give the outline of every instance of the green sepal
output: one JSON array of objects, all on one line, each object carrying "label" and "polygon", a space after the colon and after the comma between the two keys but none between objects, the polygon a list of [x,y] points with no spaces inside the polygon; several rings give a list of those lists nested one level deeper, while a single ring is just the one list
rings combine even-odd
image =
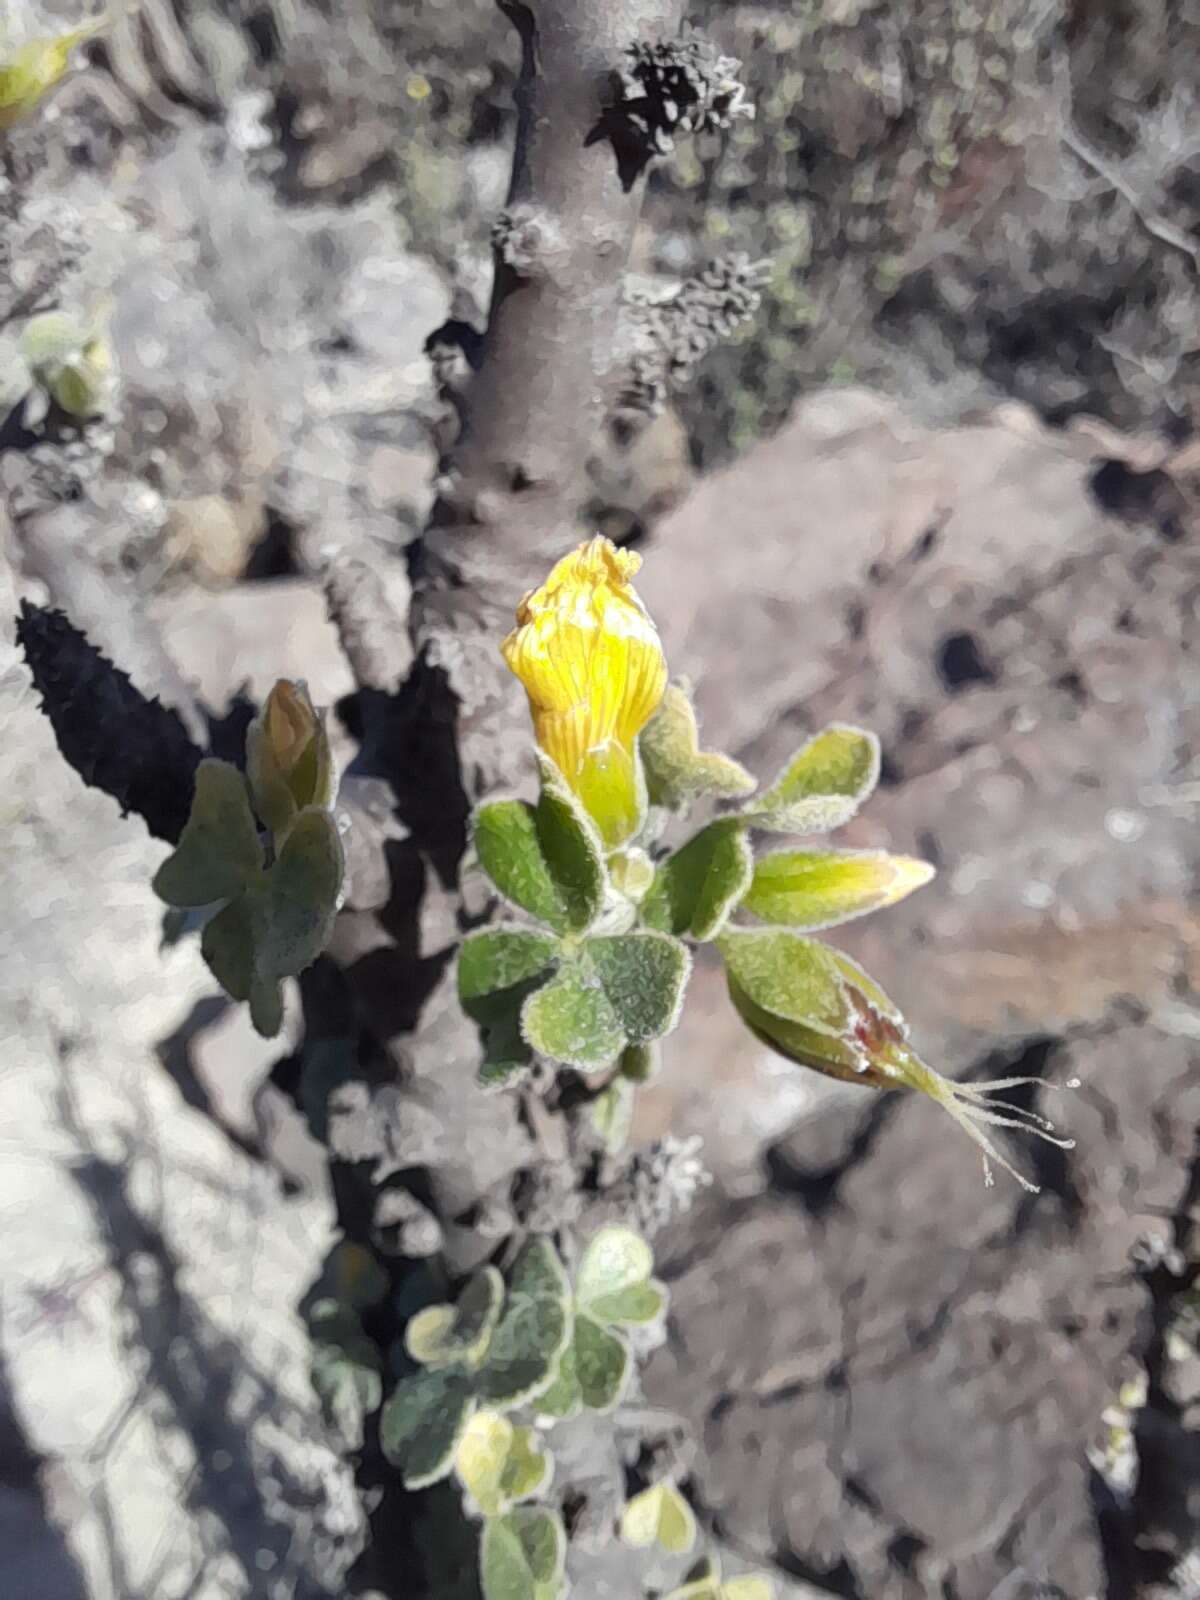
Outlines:
[{"label": "green sepal", "polygon": [[640,735],[639,745],[644,765],[650,803],[677,811],[702,795],[732,799],[752,792],[756,779],[737,762],[722,754],[700,751],[696,716],[687,692],[681,685],[670,685],[666,691],[660,706]]},{"label": "green sepal", "polygon": [[425,1488],[448,1475],[453,1466],[455,1455],[476,1404],[472,1389],[472,1375],[457,1366],[422,1370],[400,1381],[383,1407],[380,1419],[380,1444],[386,1459],[401,1471],[404,1484],[409,1489]]},{"label": "green sepal", "polygon": [[484,1402],[500,1409],[510,1409],[541,1394],[553,1382],[561,1356],[571,1336],[572,1314],[569,1281],[551,1242],[537,1236],[526,1242],[509,1275],[507,1300],[477,1376],[477,1393]]},{"label": "green sepal", "polygon": [[789,762],[772,785],[741,813],[753,826],[766,831],[799,834],[830,832],[848,822],[875,788],[880,773],[880,746],[876,735],[849,725],[834,724],[814,736]]},{"label": "green sepal", "polygon": [[501,1517],[491,1518],[485,1524],[480,1546],[480,1575],[484,1600],[560,1600],[568,1588],[564,1574],[567,1544],[565,1529],[559,1515],[543,1508],[519,1507]]},{"label": "green sepal", "polygon": [[197,767],[190,815],[174,852],[161,864],[153,880],[154,892],[169,906],[184,908],[199,907],[238,896],[260,874],[265,857],[251,808],[245,778],[231,763],[207,757]]},{"label": "green sepal", "polygon": [[684,1555],[693,1548],[697,1534],[696,1520],[691,1508],[678,1489],[668,1481],[655,1485],[639,1494],[627,1503],[621,1519],[621,1537],[627,1543],[639,1549],[657,1543],[670,1554]]},{"label": "green sepal", "polygon": [[535,811],[535,827],[544,862],[562,903],[563,929],[577,933],[586,931],[595,921],[604,906],[608,885],[604,846],[598,830],[552,761],[541,750],[537,751],[541,788]]},{"label": "green sepal", "polygon": [[454,1305],[440,1304],[429,1306],[416,1313],[407,1323],[404,1336],[405,1348],[412,1359],[427,1368],[455,1364],[475,1368],[483,1360],[503,1306],[504,1282],[498,1270],[489,1264],[472,1276]]},{"label": "green sepal", "polygon": [[834,851],[784,850],[761,856],[754,868],[752,879],[741,906],[760,920],[802,931],[813,931],[838,925],[899,901],[934,877],[934,868],[924,862],[879,851],[843,852]]},{"label": "green sepal", "polygon": [[714,939],[751,884],[754,864],[744,821],[725,817],[708,825],[658,866],[656,877],[642,905],[642,918],[648,927],[701,941]]}]

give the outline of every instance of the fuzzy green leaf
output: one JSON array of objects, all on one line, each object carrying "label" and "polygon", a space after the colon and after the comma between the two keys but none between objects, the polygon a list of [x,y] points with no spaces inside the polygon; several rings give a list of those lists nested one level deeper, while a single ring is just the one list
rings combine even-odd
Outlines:
[{"label": "fuzzy green leaf", "polygon": [[541,1054],[584,1072],[600,1070],[614,1062],[628,1040],[587,952],[563,963],[553,978],[526,998],[521,1013],[521,1033],[528,1044]]},{"label": "fuzzy green leaf", "polygon": [[450,1473],[458,1447],[475,1407],[470,1374],[458,1367],[426,1369],[400,1381],[384,1406],[380,1420],[380,1441],[385,1457],[401,1471],[406,1488],[416,1489],[433,1484]]},{"label": "fuzzy green leaf", "polygon": [[495,1412],[479,1411],[471,1418],[455,1458],[455,1473],[486,1517],[500,1516],[518,1502],[537,1496],[545,1486],[552,1471],[552,1456],[539,1448],[537,1435],[532,1428],[514,1426],[508,1419]]},{"label": "fuzzy green leaf", "polygon": [[543,857],[562,904],[562,915],[567,929],[580,933],[592,925],[604,905],[607,883],[603,844],[598,831],[552,762],[538,751],[541,789],[535,812],[535,828]]},{"label": "fuzzy green leaf", "polygon": [[623,1043],[641,1044],[669,1033],[677,1023],[690,970],[690,956],[681,942],[669,936],[649,930],[587,940],[586,955],[593,965],[614,1014],[625,1036]]},{"label": "fuzzy green leaf", "polygon": [[423,1366],[430,1367],[458,1364],[474,1367],[483,1359],[503,1306],[504,1284],[498,1269],[486,1265],[468,1281],[456,1303],[431,1305],[416,1313],[406,1325],[404,1339],[408,1354]]},{"label": "fuzzy green leaf", "polygon": [[506,1410],[540,1394],[552,1384],[560,1357],[571,1335],[571,1303],[568,1279],[550,1241],[539,1237],[527,1242],[509,1275],[508,1295],[504,1311],[494,1331],[477,1382],[477,1393],[488,1403]]},{"label": "fuzzy green leaf", "polygon": [[541,1508],[519,1507],[502,1517],[491,1518],[485,1523],[480,1550],[480,1573],[484,1600],[560,1600],[566,1589],[564,1574],[567,1541],[564,1527],[558,1514]]},{"label": "fuzzy green leaf", "polygon": [[743,814],[754,826],[768,831],[800,834],[829,832],[842,826],[852,818],[879,781],[880,745],[874,733],[836,723],[817,734],[793,757],[776,780]]},{"label": "fuzzy green leaf", "polygon": [[154,892],[169,906],[187,908],[203,906],[240,895],[262,870],[264,855],[251,809],[245,780],[235,767],[224,761],[206,758],[198,765],[190,814],[175,850],[161,865],[153,881]]},{"label": "fuzzy green leaf", "polygon": [[809,931],[840,924],[897,902],[932,879],[934,867],[913,858],[892,856],[878,851],[851,852],[786,850],[765,855],[755,865],[752,882],[742,902],[744,908],[763,921]]},{"label": "fuzzy green leaf", "polygon": [[481,865],[501,894],[511,903],[558,931],[566,931],[571,925],[566,904],[543,853],[536,810],[525,802],[506,800],[484,804],[475,811],[473,827],[474,843]]},{"label": "fuzzy green leaf", "polygon": [[202,956],[220,985],[234,1000],[248,1001],[255,981],[255,933],[250,896],[242,895],[231,902],[205,924],[201,937]]},{"label": "fuzzy green leaf", "polygon": [[576,1317],[571,1340],[562,1353],[554,1380],[551,1385],[538,1396],[534,1403],[534,1409],[537,1415],[561,1420],[575,1417],[583,1408],[583,1398],[576,1365],[575,1340],[578,1328],[578,1318]]},{"label": "fuzzy green leaf", "polygon": [[621,1535],[625,1542],[639,1548],[648,1547],[656,1542],[666,1551],[673,1554],[686,1554],[694,1545],[697,1533],[695,1517],[686,1500],[673,1484],[663,1482],[643,1491],[627,1503],[621,1521]]},{"label": "fuzzy green leaf", "polygon": [[672,809],[681,808],[702,795],[729,799],[747,794],[755,788],[755,778],[738,763],[725,755],[699,751],[697,719],[687,693],[681,685],[670,685],[658,709],[641,734],[639,743],[651,803]]},{"label": "fuzzy green leaf", "polygon": [[581,1311],[576,1314],[572,1346],[572,1361],[575,1378],[582,1401],[590,1409],[603,1412],[609,1410],[619,1402],[627,1386],[632,1370],[632,1356],[628,1345],[622,1336]]},{"label": "fuzzy green leaf", "polygon": [[256,946],[256,968],[263,977],[280,977],[297,974],[311,964],[326,946],[331,932],[344,874],[344,852],[334,819],[328,811],[315,806],[299,812],[265,881]]},{"label": "fuzzy green leaf", "polygon": [[491,1016],[496,998],[547,974],[557,956],[558,942],[552,937],[529,929],[500,925],[471,933],[464,939],[458,958],[458,994],[464,1009],[477,1020]]},{"label": "fuzzy green leaf", "polygon": [[659,865],[653,884],[643,903],[642,916],[647,926],[701,941],[712,939],[720,930],[751,884],[754,862],[744,823],[736,819],[723,818],[708,825]]},{"label": "fuzzy green leaf", "polygon": [[610,1296],[647,1281],[653,1268],[653,1255],[649,1244],[634,1230],[618,1225],[609,1225],[598,1230],[586,1247],[576,1275],[575,1296],[580,1309],[591,1310],[594,1301]]}]

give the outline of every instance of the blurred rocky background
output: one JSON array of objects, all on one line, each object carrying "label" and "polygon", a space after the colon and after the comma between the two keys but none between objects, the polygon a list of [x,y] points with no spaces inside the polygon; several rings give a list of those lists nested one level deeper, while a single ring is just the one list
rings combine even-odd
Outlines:
[{"label": "blurred rocky background", "polygon": [[[830,1085],[764,1055],[735,1024],[716,971],[701,971],[662,1078],[642,1095],[637,1137],[702,1134],[713,1186],[659,1248],[675,1297],[670,1340],[649,1371],[649,1399],[685,1412],[704,1446],[690,1487],[731,1550],[775,1564],[790,1593],[867,1600],[1081,1600],[1141,1593],[1154,1539],[1163,1595],[1200,1596],[1195,1347],[1162,1310],[1163,1253],[1189,1190],[1200,1096],[1197,593],[1200,366],[1200,18],[1186,0],[787,0],[697,5],[692,16],[742,61],[757,120],[680,144],[654,176],[634,267],[650,297],[730,256],[768,263],[760,313],[706,360],[652,422],[597,438],[589,512],[599,527],[645,546],[644,590],[676,670],[694,678],[707,741],[769,772],[819,723],[843,717],[878,729],[887,755],[882,790],[844,842],[925,854],[941,873],[915,900],[844,938],[908,1013],[921,1051],[954,1075],[1039,1077],[1034,1102],[1076,1136],[1074,1151],[1018,1150],[1043,1191],[984,1187],[974,1151],[927,1105]],[[23,323],[52,307],[104,319],[119,374],[120,407],[89,453],[88,510],[47,541],[19,516],[32,452],[0,454],[3,618],[25,597],[62,603],[126,657],[147,628],[167,653],[144,661],[145,686],[193,707],[298,674],[329,704],[352,686],[324,608],[320,577],[335,554],[408,544],[421,529],[453,407],[424,350],[438,325],[481,326],[514,126],[515,36],[492,1],[131,0],[41,114],[0,150],[0,411],[23,428]],[[163,850],[59,762],[5,624],[1,649],[0,1188],[0,1591],[39,1600],[342,1596],[363,1530],[349,1475],[311,1397],[298,1304],[328,1245],[332,1214],[317,1155],[264,1080],[277,1053],[219,1000],[192,945],[163,948],[149,878]],[[1138,1398],[1149,1380],[1179,1399],[1169,1465],[1185,1519],[1162,1531],[1161,1457],[1139,1457]],[[10,40],[78,18],[67,5],[15,0],[2,19]]]}]

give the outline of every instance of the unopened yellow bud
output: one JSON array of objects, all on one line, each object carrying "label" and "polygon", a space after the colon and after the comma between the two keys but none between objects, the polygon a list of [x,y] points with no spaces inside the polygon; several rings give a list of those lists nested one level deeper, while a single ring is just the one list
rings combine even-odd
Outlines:
[{"label": "unopened yellow bud", "polygon": [[526,595],[517,611],[517,626],[501,645],[505,661],[527,690],[537,742],[593,817],[610,850],[627,841],[638,830],[645,810],[645,787],[636,746],[637,737],[657,707],[665,689],[668,671],[657,631],[630,582],[640,565],[640,557],[597,535],[558,562],[543,585]]}]

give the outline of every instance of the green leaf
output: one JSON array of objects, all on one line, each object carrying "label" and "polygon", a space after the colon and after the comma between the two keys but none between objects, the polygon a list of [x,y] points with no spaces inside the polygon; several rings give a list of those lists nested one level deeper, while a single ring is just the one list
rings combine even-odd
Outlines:
[{"label": "green leaf", "polygon": [[562,964],[553,978],[526,998],[521,1013],[521,1032],[526,1042],[540,1054],[584,1072],[604,1069],[616,1059],[628,1040],[589,955],[585,952]]},{"label": "green leaf", "polygon": [[451,1470],[457,1449],[475,1407],[470,1374],[457,1367],[426,1369],[400,1381],[385,1404],[380,1419],[380,1442],[385,1457],[401,1471],[406,1488],[414,1489],[426,1487],[446,1476]]},{"label": "green leaf", "polygon": [[702,795],[729,799],[747,794],[755,788],[755,779],[738,763],[725,755],[699,751],[697,720],[687,692],[681,685],[670,685],[656,713],[641,734],[639,742],[651,804],[677,810]]},{"label": "green leaf", "polygon": [[254,957],[255,935],[249,897],[244,895],[232,901],[205,924],[201,938],[202,956],[220,985],[234,1000],[248,1001],[255,980]]},{"label": "green leaf", "polygon": [[632,1358],[628,1343],[619,1335],[581,1311],[577,1311],[574,1325],[572,1363],[580,1397],[589,1409],[606,1412],[619,1402],[628,1384],[632,1370]]},{"label": "green leaf", "polygon": [[667,1291],[657,1280],[648,1280],[593,1299],[588,1303],[588,1314],[604,1324],[645,1324],[653,1321],[661,1315],[667,1303]]},{"label": "green leaf", "polygon": [[382,1379],[374,1346],[364,1338],[363,1344],[371,1353],[373,1361],[358,1360],[339,1345],[320,1343],[314,1344],[310,1376],[326,1421],[334,1428],[350,1450],[362,1449],[365,1417],[379,1408],[382,1397]]},{"label": "green leaf", "polygon": [[532,1055],[521,1033],[521,1009],[525,999],[546,981],[559,952],[556,939],[529,929],[499,925],[468,935],[461,947],[458,964],[458,989],[463,1010],[478,1024],[484,1047],[484,1057],[479,1079],[486,1087],[501,1086],[530,1065]]},{"label": "green leaf", "polygon": [[583,1398],[576,1366],[575,1337],[579,1322],[576,1318],[572,1338],[561,1355],[554,1382],[534,1400],[534,1410],[538,1415],[561,1420],[576,1416],[583,1407]]},{"label": "green leaf", "polygon": [[588,1106],[588,1117],[605,1150],[613,1154],[622,1149],[627,1141],[632,1120],[635,1096],[634,1084],[626,1075],[615,1078]]},{"label": "green leaf", "polygon": [[552,1472],[552,1457],[538,1447],[537,1436],[532,1428],[516,1426],[496,1412],[479,1411],[470,1420],[455,1457],[455,1473],[486,1517],[500,1516],[518,1502],[536,1496],[545,1486]]},{"label": "green leaf", "polygon": [[797,930],[815,930],[843,923],[897,902],[932,879],[935,869],[925,862],[875,851],[851,852],[785,850],[766,855],[757,862],[750,887],[742,902],[744,908],[765,922],[787,925]]},{"label": "green leaf", "polygon": [[769,831],[801,834],[830,832],[848,822],[877,785],[880,766],[879,741],[873,733],[836,723],[816,735],[795,755],[772,785],[743,814],[754,826]]},{"label": "green leaf", "polygon": [[722,1580],[718,1565],[711,1560],[702,1564],[701,1573],[667,1595],[664,1600],[775,1600],[776,1592],[773,1580],[765,1574],[758,1573]]},{"label": "green leaf", "polygon": [[678,940],[658,932],[642,931],[625,934],[590,938],[585,948],[624,1036],[624,1043],[641,1044],[669,1033],[677,1024],[691,963],[688,951]]},{"label": "green leaf", "polygon": [[544,1238],[533,1238],[525,1245],[510,1274],[508,1297],[477,1378],[477,1392],[486,1402],[507,1410],[539,1395],[553,1383],[560,1358],[571,1336],[571,1306],[568,1280],[552,1244]]},{"label": "green leaf", "polygon": [[161,865],[153,881],[154,892],[168,905],[186,908],[197,907],[238,896],[261,872],[264,857],[244,778],[232,764],[207,757],[198,765],[190,814],[176,849]]},{"label": "green leaf", "polygon": [[621,1535],[625,1542],[640,1549],[656,1543],[671,1554],[685,1554],[694,1547],[697,1531],[695,1518],[688,1503],[674,1485],[664,1482],[647,1489],[628,1502],[621,1519]]},{"label": "green leaf", "polygon": [[609,1225],[598,1230],[585,1249],[576,1276],[575,1294],[578,1307],[591,1311],[593,1303],[647,1281],[653,1268],[653,1255],[649,1244],[634,1230],[618,1225]]},{"label": "green leaf", "polygon": [[477,1020],[491,1016],[489,1002],[548,973],[557,956],[558,944],[553,937],[523,928],[499,925],[469,934],[463,942],[458,959],[458,994],[464,1009]]},{"label": "green leaf", "polygon": [[344,853],[335,821],[329,812],[315,806],[299,812],[265,881],[263,892],[252,891],[261,904],[256,910],[256,968],[263,977],[280,977],[297,974],[311,964],[326,946],[331,932],[344,876]]},{"label": "green leaf", "polygon": [[541,1508],[519,1507],[502,1517],[492,1518],[485,1523],[480,1550],[480,1573],[484,1600],[559,1600],[565,1592],[566,1533],[559,1515]]},{"label": "green leaf", "polygon": [[503,1278],[495,1267],[485,1266],[468,1281],[456,1303],[431,1305],[416,1313],[406,1325],[404,1338],[406,1350],[412,1359],[427,1367],[459,1364],[474,1367],[484,1358],[505,1298]]},{"label": "green leaf", "polygon": [[750,886],[753,870],[753,856],[743,821],[722,818],[708,825],[659,865],[655,880],[643,903],[642,916],[647,926],[701,941],[713,939]]},{"label": "green leaf", "polygon": [[476,810],[473,825],[474,844],[481,865],[503,897],[540,921],[559,931],[565,931],[571,926],[566,904],[543,853],[535,808],[524,802],[505,800],[484,804]]},{"label": "green leaf", "polygon": [[755,1005],[776,1016],[804,1024],[808,1028],[835,1037],[844,1034],[853,1021],[853,1011],[846,992],[844,971],[834,951],[820,942],[788,930],[753,930],[728,928],[717,941],[731,977]]},{"label": "green leaf", "polygon": [[566,929],[580,933],[592,925],[604,905],[607,883],[603,844],[597,829],[552,762],[538,750],[541,790],[535,813],[536,832],[546,866],[561,900]]}]

